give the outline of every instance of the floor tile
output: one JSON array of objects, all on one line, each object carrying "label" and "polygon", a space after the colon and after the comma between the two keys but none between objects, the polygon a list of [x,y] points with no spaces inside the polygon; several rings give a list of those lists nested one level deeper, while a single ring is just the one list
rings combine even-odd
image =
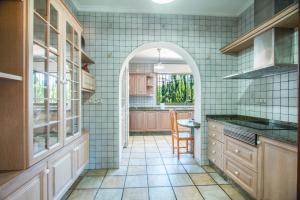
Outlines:
[{"label": "floor tile", "polygon": [[146,156],[147,160],[149,158],[156,158],[160,157],[160,153],[156,153],[146,152]]},{"label": "floor tile", "polygon": [[156,187],[154,188],[149,188],[149,192],[150,200],[176,200],[173,190],[171,187]]},{"label": "floor tile", "polygon": [[127,168],[129,167],[125,166],[120,166],[119,169],[108,169],[107,174],[107,175],[111,175],[109,176],[114,175],[126,175],[127,173]]},{"label": "floor tile", "polygon": [[245,200],[245,198],[231,185],[220,185],[223,190],[227,193],[232,200]]},{"label": "floor tile", "polygon": [[182,174],[186,173],[186,171],[183,167],[182,165],[165,165],[166,169],[168,174],[177,174],[184,173]]},{"label": "floor tile", "polygon": [[143,175],[147,174],[147,167],[144,165],[140,165],[142,166],[128,166],[127,176],[128,175]]},{"label": "floor tile", "polygon": [[226,180],[222,179],[224,178],[222,177],[217,173],[209,173],[212,178],[219,184],[229,184]]},{"label": "floor tile", "polygon": [[206,200],[230,200],[230,199],[226,193],[217,185],[211,185],[209,186],[197,186],[201,193],[205,199]]},{"label": "floor tile", "polygon": [[129,161],[129,165],[146,165],[146,160],[144,159],[130,159]]},{"label": "floor tile", "polygon": [[150,174],[165,174],[167,173],[164,165],[158,165],[156,166],[147,166],[147,173]]},{"label": "floor tile", "polygon": [[146,164],[149,165],[163,165],[163,162],[161,158],[149,158],[147,159],[146,160]]},{"label": "floor tile", "polygon": [[198,165],[183,165],[183,166],[188,173],[205,173],[204,169],[202,168]]},{"label": "floor tile", "polygon": [[86,176],[84,177],[83,177],[81,181],[79,183],[76,188],[79,189],[95,189],[99,188],[103,179],[103,177],[99,176]]},{"label": "floor tile", "polygon": [[106,176],[103,181],[101,185],[101,188],[123,188],[124,186],[125,180],[125,176]]},{"label": "floor tile", "polygon": [[131,153],[130,156],[131,159],[145,159],[145,153]]},{"label": "floor tile", "polygon": [[149,199],[148,188],[125,188],[123,194],[123,196],[122,200],[147,200]]},{"label": "floor tile", "polygon": [[169,186],[171,185],[169,181],[169,179],[167,175],[148,175],[148,181],[149,187],[154,187],[165,186]]},{"label": "floor tile", "polygon": [[198,163],[192,158],[187,158],[189,157],[186,158],[182,156],[180,159],[180,162],[185,165],[189,165],[196,164]]},{"label": "floor tile", "polygon": [[203,200],[203,199],[199,192],[195,186],[189,186],[185,187],[174,187],[174,191],[176,195],[177,199],[178,200]]},{"label": "floor tile", "polygon": [[172,185],[173,186],[184,186],[193,185],[193,183],[187,174],[172,174],[170,175],[169,176],[170,181]]},{"label": "floor tile", "polygon": [[93,170],[88,170],[88,171],[86,175],[89,176],[105,176],[107,172],[107,169],[97,169]]},{"label": "floor tile", "polygon": [[67,200],[93,200],[96,194],[97,190],[95,189],[86,189],[82,190],[74,190],[68,198]]},{"label": "floor tile", "polygon": [[147,176],[145,175],[138,175],[134,176],[127,176],[126,179],[125,186],[126,188],[133,187],[131,188],[138,187],[148,187],[147,180]]},{"label": "floor tile", "polygon": [[209,173],[212,172],[216,172],[211,166],[207,165],[201,167],[205,170],[205,171]]},{"label": "floor tile", "polygon": [[193,181],[195,185],[209,185],[216,184],[216,183],[208,174],[204,173],[199,173],[201,174],[190,174],[191,178]]},{"label": "floor tile", "polygon": [[174,158],[163,158],[163,161],[165,165],[176,165],[181,164],[179,160],[176,158],[178,157]]},{"label": "floor tile", "polygon": [[100,189],[97,194],[95,200],[121,200],[122,198],[123,189]]}]

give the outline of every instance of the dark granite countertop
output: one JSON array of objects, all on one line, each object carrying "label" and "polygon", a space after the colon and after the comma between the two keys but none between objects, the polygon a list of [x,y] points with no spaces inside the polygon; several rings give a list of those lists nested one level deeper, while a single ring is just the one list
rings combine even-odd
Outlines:
[{"label": "dark granite countertop", "polygon": [[[297,145],[297,125],[296,123],[292,123],[273,120],[268,120],[268,119],[252,117],[239,115],[207,115],[206,118],[209,119],[217,121],[223,123],[224,125],[228,124],[231,126],[237,126],[240,128],[245,128],[246,130],[250,130],[259,136],[265,137],[268,138],[289,144],[293,145]],[[254,121],[259,122],[268,123],[272,124],[272,126],[268,125],[271,129],[272,130],[267,130],[260,127],[256,128],[243,126],[242,122],[239,124],[235,123],[235,120],[248,121],[250,121],[250,123]],[[280,126],[288,128],[286,130],[282,129],[276,129],[276,125]],[[273,130],[272,127],[275,123],[275,127]]]},{"label": "dark granite countertop", "polygon": [[146,107],[138,107],[140,106],[134,107],[134,106],[129,108],[130,111],[167,111],[171,109],[174,109],[178,111],[194,111],[194,107],[192,106],[166,106],[165,109],[161,109],[160,106]]}]

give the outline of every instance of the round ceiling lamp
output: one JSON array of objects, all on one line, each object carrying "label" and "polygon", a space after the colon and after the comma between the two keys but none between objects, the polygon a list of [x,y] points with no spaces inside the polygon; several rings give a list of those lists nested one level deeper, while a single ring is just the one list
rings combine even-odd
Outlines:
[{"label": "round ceiling lamp", "polygon": [[173,2],[175,0],[151,0],[155,3],[160,4],[165,4]]}]

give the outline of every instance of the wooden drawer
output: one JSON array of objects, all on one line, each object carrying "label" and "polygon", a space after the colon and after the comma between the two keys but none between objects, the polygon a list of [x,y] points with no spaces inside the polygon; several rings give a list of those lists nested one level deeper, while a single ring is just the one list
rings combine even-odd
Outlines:
[{"label": "wooden drawer", "polygon": [[215,164],[218,167],[222,170],[223,170],[223,144],[219,141],[213,138],[209,137],[208,142],[208,156],[209,160]]},{"label": "wooden drawer", "polygon": [[224,129],[223,125],[214,121],[208,121],[208,134],[209,136],[218,140],[223,143],[224,139],[223,132],[223,127]]},{"label": "wooden drawer", "polygon": [[255,198],[256,198],[257,194],[257,173],[241,165],[237,162],[232,159],[231,159],[226,155],[224,155],[224,172],[230,177],[244,189],[251,195]]},{"label": "wooden drawer", "polygon": [[225,154],[229,157],[235,160],[239,163],[247,167],[252,170],[257,171],[257,148],[247,144],[239,141],[235,139],[225,136],[224,150],[224,154]]}]

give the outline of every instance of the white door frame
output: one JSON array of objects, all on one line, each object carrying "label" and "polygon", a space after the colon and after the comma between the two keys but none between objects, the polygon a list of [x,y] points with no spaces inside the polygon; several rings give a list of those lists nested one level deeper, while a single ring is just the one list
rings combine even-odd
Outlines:
[{"label": "white door frame", "polygon": [[[119,80],[119,152],[119,160],[121,163],[122,153],[122,129],[121,131],[122,125],[122,119],[121,121],[122,113],[122,78],[123,74],[131,59],[137,54],[147,49],[154,48],[165,48],[173,51],[180,55],[190,68],[191,68],[194,80],[194,86],[195,90],[194,92],[195,96],[194,111],[194,117],[196,122],[201,122],[201,81],[199,69],[196,63],[191,55],[185,50],[181,47],[174,43],[166,42],[151,42],[142,45],[133,50],[127,57],[123,63],[120,71]],[[195,129],[195,158],[200,164],[201,158],[201,136],[200,129]]]}]

